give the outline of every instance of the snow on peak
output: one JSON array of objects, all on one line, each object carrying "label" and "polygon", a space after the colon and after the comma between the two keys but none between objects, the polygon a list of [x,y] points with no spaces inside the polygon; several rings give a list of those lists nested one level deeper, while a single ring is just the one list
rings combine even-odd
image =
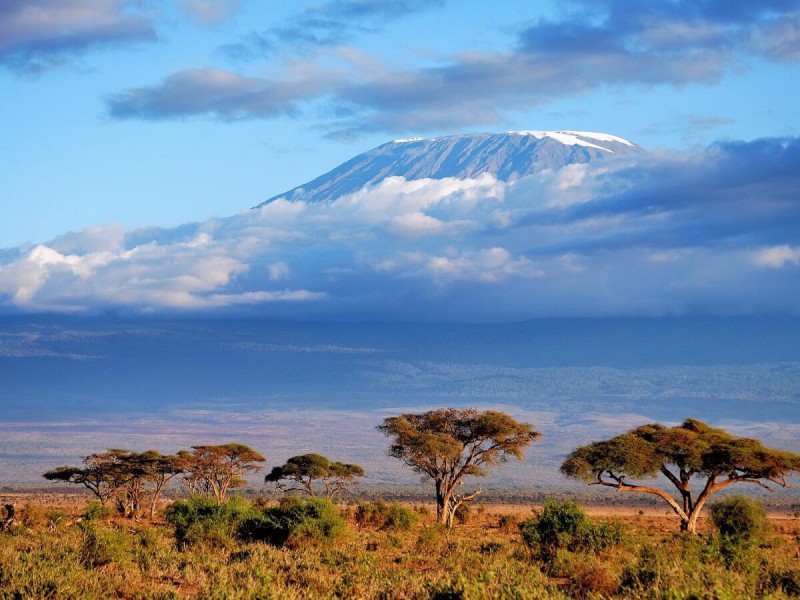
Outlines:
[{"label": "snow on peak", "polygon": [[418,137],[414,137],[410,138],[404,138],[393,140],[392,144],[393,143],[397,144],[406,143],[411,143],[421,141],[422,141],[426,138]]},{"label": "snow on peak", "polygon": [[615,142],[634,147],[632,143],[620,137],[609,134],[592,132],[572,131],[544,131],[525,130],[521,131],[509,131],[508,134],[515,135],[529,135],[540,139],[548,137],[566,145],[577,145],[595,148],[611,153],[614,152],[608,148],[588,141],[586,138],[603,142]]},{"label": "snow on peak", "polygon": [[587,137],[603,141],[608,141],[617,142],[626,145],[630,147],[635,147],[633,143],[623,138],[609,134],[604,133],[592,132],[564,132],[567,133],[572,133],[583,137]]}]

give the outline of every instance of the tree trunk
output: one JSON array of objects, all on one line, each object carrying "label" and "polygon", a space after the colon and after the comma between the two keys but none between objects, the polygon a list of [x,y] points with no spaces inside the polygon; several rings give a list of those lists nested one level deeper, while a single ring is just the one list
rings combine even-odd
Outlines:
[{"label": "tree trunk", "polygon": [[435,484],[437,505],[436,506],[436,518],[438,523],[442,524],[446,524],[445,508],[446,504],[446,500],[444,492],[442,488],[442,482],[436,479]]},{"label": "tree trunk", "polygon": [[149,517],[152,522],[155,517],[155,512],[156,508],[160,495],[161,489],[156,489],[153,494],[150,504]]},{"label": "tree trunk", "polygon": [[449,530],[453,527],[454,523],[455,510],[449,507],[447,511],[447,515],[446,526]]},{"label": "tree trunk", "polygon": [[449,494],[437,494],[437,522],[448,527],[450,522]]},{"label": "tree trunk", "polygon": [[694,534],[696,534],[697,522],[699,518],[700,512],[706,501],[708,496],[701,496],[696,503],[689,517],[689,522],[687,532]]}]

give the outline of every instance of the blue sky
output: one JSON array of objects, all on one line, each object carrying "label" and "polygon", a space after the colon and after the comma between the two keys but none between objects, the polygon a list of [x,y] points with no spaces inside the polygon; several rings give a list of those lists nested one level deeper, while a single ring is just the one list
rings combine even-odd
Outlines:
[{"label": "blue sky", "polygon": [[[201,223],[169,235],[171,261],[195,260],[204,235],[247,229],[240,219],[235,227],[223,219],[309,180],[353,156],[393,138],[482,131],[567,129],[610,132],[638,143],[664,159],[646,164],[650,179],[669,184],[678,173],[685,197],[705,199],[697,190],[727,188],[737,160],[755,169],[732,194],[743,201],[733,220],[747,230],[731,242],[731,220],[718,221],[718,206],[699,200],[691,219],[669,217],[678,234],[635,227],[640,238],[661,240],[641,252],[630,230],[589,253],[576,228],[566,235],[561,254],[533,249],[514,238],[457,237],[427,248],[415,237],[382,262],[399,270],[391,281],[409,281],[434,264],[452,269],[426,280],[430,307],[467,285],[498,283],[516,275],[528,283],[510,293],[505,318],[532,316],[519,309],[527,293],[546,290],[540,314],[557,314],[564,303],[554,286],[530,286],[555,260],[600,261],[613,246],[641,256],[685,257],[716,244],[713,258],[695,259],[693,270],[658,275],[643,266],[639,282],[657,279],[658,300],[625,304],[625,309],[648,314],[714,306],[714,311],[791,310],[800,241],[774,223],[798,223],[793,193],[800,89],[800,1],[729,2],[725,0],[504,2],[436,0],[319,0],[312,3],[259,0],[7,0],[0,7],[0,189],[4,216],[0,223],[0,249],[19,246],[4,269],[0,290],[19,309],[77,310],[112,303],[109,287],[120,286],[121,271],[95,283],[97,252],[130,252],[153,241],[133,228]],[[179,276],[197,278],[168,302],[143,293],[139,310],[190,305],[205,307],[302,297],[318,301],[342,290],[312,284],[338,270],[360,270],[370,276],[346,284],[349,299],[382,271],[350,248],[322,246],[327,258],[306,259],[303,269],[290,265],[296,246],[266,259],[263,249],[244,258],[228,245],[209,254],[189,266]],[[638,294],[617,258],[592,271],[611,273],[592,289],[605,289],[608,297],[600,312],[615,313],[621,291]],[[647,196],[654,191],[621,167],[596,210],[626,215],[622,181]],[[66,264],[82,286],[89,280],[98,285],[94,301],[45,294],[45,283],[61,290],[70,288],[48,269]],[[762,276],[767,301],[748,294],[755,279],[743,279],[735,263],[724,262],[708,278],[703,269],[736,254]],[[472,292],[475,305],[463,306],[464,319],[483,313],[497,296]],[[559,280],[571,300],[596,305],[596,296],[575,292],[589,283]],[[685,163],[702,159],[710,162],[710,179],[698,182]],[[755,176],[776,162],[784,167],[789,184]],[[753,201],[754,189],[774,201],[768,219]],[[273,289],[254,283],[259,273],[283,284]],[[461,191],[448,188],[422,211]],[[350,256],[346,263],[326,264],[339,252]],[[333,223],[352,211],[316,217]],[[590,171],[586,179],[598,183],[607,174]],[[717,295],[733,294],[735,300],[725,308]],[[778,138],[767,150],[753,139]],[[689,243],[691,234],[709,239],[706,244]],[[375,235],[375,222],[356,221]],[[452,215],[450,219],[477,219],[480,214]],[[418,298],[416,285],[403,293]],[[427,259],[408,253],[428,251]]]}]

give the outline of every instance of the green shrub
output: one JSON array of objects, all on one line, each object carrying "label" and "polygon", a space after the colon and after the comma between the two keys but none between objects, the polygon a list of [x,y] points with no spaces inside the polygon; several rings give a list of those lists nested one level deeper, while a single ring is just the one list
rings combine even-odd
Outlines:
[{"label": "green shrub", "polygon": [[573,501],[560,502],[553,500],[547,500],[540,514],[521,523],[520,530],[524,541],[529,548],[542,559],[549,560],[560,550],[566,550],[570,552],[595,551],[621,543],[623,537],[621,525],[617,524],[602,523],[593,524],[581,507]]},{"label": "green shrub", "polygon": [[758,571],[760,567],[753,552],[754,548],[763,537],[766,530],[766,511],[759,502],[742,496],[731,496],[711,506],[711,519],[719,533],[719,537],[709,540],[709,548],[714,551],[725,566],[729,568],[735,566],[738,571]]},{"label": "green shrub", "polygon": [[767,514],[762,504],[755,500],[742,496],[731,496],[711,506],[711,519],[721,536],[729,538],[735,538],[740,541],[749,541],[759,539],[765,531],[767,522]]},{"label": "green shrub", "polygon": [[469,522],[472,514],[472,509],[470,505],[466,503],[462,503],[464,504],[459,505],[454,514],[455,521],[460,524],[465,524]]},{"label": "green shrub", "polygon": [[262,541],[278,546],[288,545],[295,546],[308,542],[316,542],[330,540],[342,534],[346,528],[345,523],[336,507],[330,501],[319,498],[311,498],[305,501],[300,500],[284,503],[280,506],[263,510],[250,515],[239,525],[238,534],[243,540]]},{"label": "green shrub", "polygon": [[375,503],[371,503],[359,501],[355,507],[354,518],[359,527],[370,526],[380,527],[383,523],[382,515],[380,513],[377,509]]},{"label": "green shrub", "polygon": [[238,531],[242,523],[256,513],[250,502],[238,497],[233,497],[223,504],[219,504],[212,499],[197,496],[175,502],[165,511],[165,520],[174,527],[176,539],[179,545],[191,545],[199,543],[206,543],[223,546],[229,544]]},{"label": "green shrub", "polygon": [[119,560],[125,555],[125,537],[122,533],[104,528],[92,522],[82,523],[81,531],[82,535],[79,553],[81,563],[88,568],[100,567]]},{"label": "green shrub", "polygon": [[622,589],[637,591],[658,591],[668,576],[667,549],[646,545],[640,550],[638,563],[626,566],[622,573],[621,584]]},{"label": "green shrub", "polygon": [[419,514],[413,510],[405,507],[396,502],[389,503],[379,498],[375,503],[360,502],[357,506],[355,513],[355,519],[359,526],[372,526],[379,529],[396,530],[408,530],[419,521]]},{"label": "green shrub", "polygon": [[[278,507],[283,510],[292,510],[299,506],[303,504],[303,500],[300,496],[293,494],[289,494],[280,497],[278,501]],[[268,505],[263,508],[270,508]]]},{"label": "green shrub", "polygon": [[403,506],[398,503],[391,503],[386,511],[383,529],[405,531],[411,529],[419,520],[419,515],[412,510]]},{"label": "green shrub", "polygon": [[107,507],[97,500],[91,500],[86,503],[83,517],[89,521],[96,521],[108,518],[111,514],[111,510]]}]

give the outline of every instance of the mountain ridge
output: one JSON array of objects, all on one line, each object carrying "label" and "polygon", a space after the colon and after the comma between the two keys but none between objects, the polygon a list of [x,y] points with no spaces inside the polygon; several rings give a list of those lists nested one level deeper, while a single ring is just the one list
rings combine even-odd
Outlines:
[{"label": "mountain ridge", "polygon": [[574,131],[541,131],[527,130],[501,133],[464,134],[430,138],[410,138],[394,140],[359,155],[307,183],[270,198],[253,208],[259,208],[281,198],[293,202],[328,202],[355,192],[368,185],[376,185],[388,177],[399,176],[409,180],[428,178],[435,179],[451,178],[462,179],[475,178],[487,173],[505,182],[548,169],[558,169],[571,164],[584,163],[614,155],[643,152],[641,147],[623,138],[605,133]]}]

